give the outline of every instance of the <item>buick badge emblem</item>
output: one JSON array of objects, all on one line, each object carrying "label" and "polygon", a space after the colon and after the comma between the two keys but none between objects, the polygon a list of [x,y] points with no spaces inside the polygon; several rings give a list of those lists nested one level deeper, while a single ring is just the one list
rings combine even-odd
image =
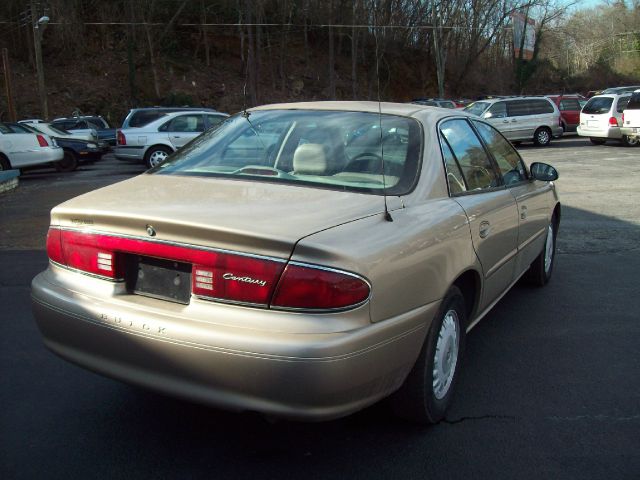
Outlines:
[{"label": "buick badge emblem", "polygon": [[155,230],[151,225],[146,225],[146,231],[148,235],[152,237],[156,235],[156,231]]}]

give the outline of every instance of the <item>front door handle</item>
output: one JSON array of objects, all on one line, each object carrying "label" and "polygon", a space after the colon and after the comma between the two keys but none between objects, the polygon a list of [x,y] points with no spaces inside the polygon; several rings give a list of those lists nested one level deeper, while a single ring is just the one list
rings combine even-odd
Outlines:
[{"label": "front door handle", "polygon": [[483,221],[480,223],[479,230],[479,235],[481,238],[485,238],[489,235],[491,230],[491,226],[489,222],[487,221]]}]

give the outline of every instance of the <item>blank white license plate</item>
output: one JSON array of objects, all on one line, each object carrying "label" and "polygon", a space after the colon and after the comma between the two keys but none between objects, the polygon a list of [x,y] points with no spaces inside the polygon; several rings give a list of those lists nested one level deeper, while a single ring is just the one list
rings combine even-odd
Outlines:
[{"label": "blank white license plate", "polygon": [[588,120],[587,122],[587,126],[590,127],[597,127],[599,122],[596,120]]}]

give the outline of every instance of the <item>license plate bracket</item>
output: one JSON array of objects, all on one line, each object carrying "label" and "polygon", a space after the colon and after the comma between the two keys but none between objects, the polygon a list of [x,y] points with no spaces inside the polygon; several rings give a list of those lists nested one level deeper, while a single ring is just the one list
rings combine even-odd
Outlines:
[{"label": "license plate bracket", "polygon": [[191,291],[191,278],[192,264],[178,262],[170,260],[134,255],[127,255],[125,274],[127,289],[129,293],[151,297],[184,304],[189,304]]}]

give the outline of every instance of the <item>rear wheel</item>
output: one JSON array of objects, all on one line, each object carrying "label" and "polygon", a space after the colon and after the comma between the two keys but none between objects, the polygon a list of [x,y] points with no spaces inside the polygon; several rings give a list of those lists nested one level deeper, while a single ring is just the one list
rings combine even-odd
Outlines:
[{"label": "rear wheel", "polygon": [[78,161],[76,155],[71,151],[65,150],[63,159],[54,163],[55,169],[59,172],[70,172],[76,170],[78,166]]},{"label": "rear wheel", "polygon": [[392,407],[396,415],[412,421],[425,424],[438,422],[443,419],[452,399],[455,384],[459,375],[465,338],[466,313],[463,294],[454,285],[445,296],[438,313],[432,323],[416,363],[401,388],[391,397]]},{"label": "rear wheel", "polygon": [[550,130],[546,127],[539,127],[534,134],[534,143],[539,146],[547,146],[551,141],[552,135]]},{"label": "rear wheel", "polygon": [[168,147],[158,146],[152,148],[147,152],[146,159],[146,164],[148,168],[152,168],[158,165],[164,161],[172,152]]},{"label": "rear wheel", "polygon": [[526,275],[529,283],[536,286],[543,286],[547,284],[551,277],[555,260],[556,244],[556,227],[557,227],[554,216],[547,229],[544,247],[538,257],[532,262]]},{"label": "rear wheel", "polygon": [[639,137],[632,137],[627,135],[623,135],[622,138],[622,142],[625,146],[630,147],[637,146],[640,142],[638,138]]},{"label": "rear wheel", "polygon": [[603,145],[606,141],[605,139],[589,137],[592,144],[597,145]]},{"label": "rear wheel", "polygon": [[10,162],[8,160],[5,156],[0,154],[0,171],[10,170],[11,168]]}]

